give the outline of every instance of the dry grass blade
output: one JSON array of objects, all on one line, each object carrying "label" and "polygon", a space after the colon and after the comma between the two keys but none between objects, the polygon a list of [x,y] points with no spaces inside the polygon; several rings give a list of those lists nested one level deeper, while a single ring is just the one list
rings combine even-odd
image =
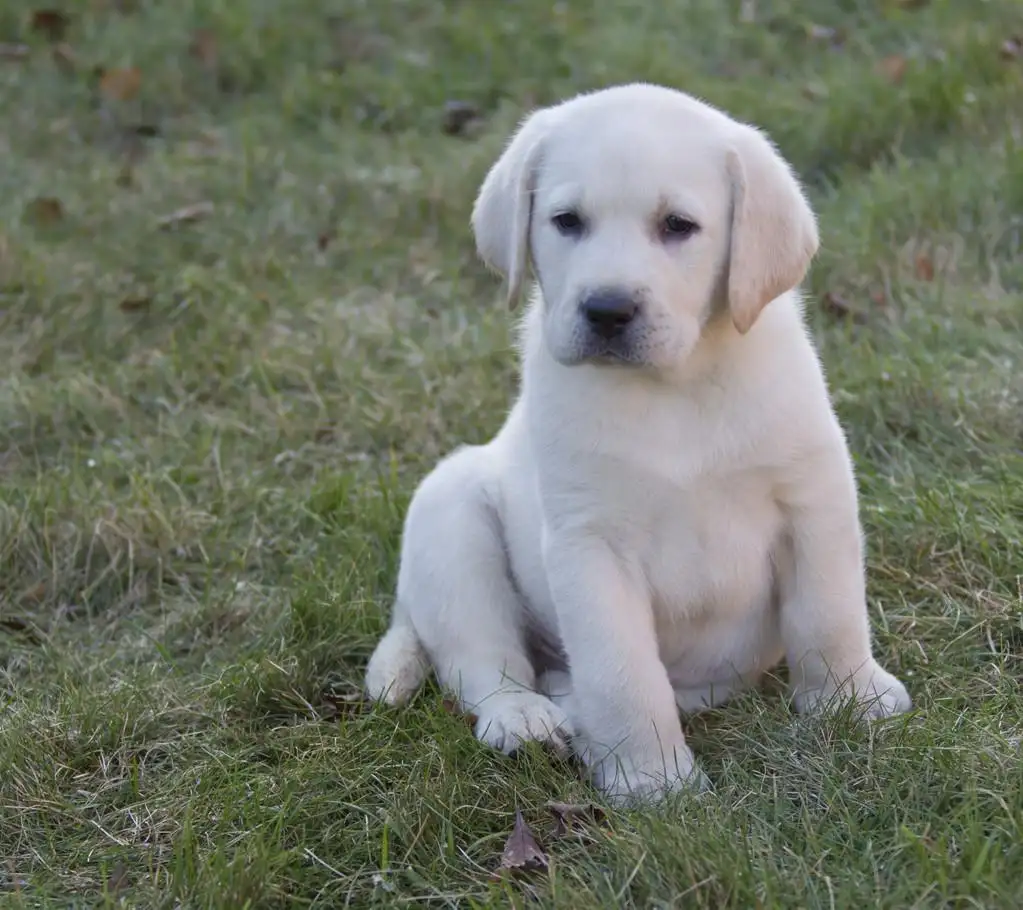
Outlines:
[{"label": "dry grass blade", "polygon": [[214,204],[209,201],[202,201],[178,209],[160,218],[157,223],[158,227],[165,230],[181,225],[195,222],[211,215],[214,211]]},{"label": "dry grass blade", "polygon": [[546,804],[554,819],[555,823],[554,836],[561,837],[567,834],[570,830],[580,828],[590,824],[599,823],[605,820],[606,814],[602,808],[591,803],[575,804],[552,801]]}]

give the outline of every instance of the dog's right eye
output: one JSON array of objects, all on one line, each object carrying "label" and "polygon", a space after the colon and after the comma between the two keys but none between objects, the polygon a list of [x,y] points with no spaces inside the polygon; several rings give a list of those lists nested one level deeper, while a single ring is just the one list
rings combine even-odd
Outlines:
[{"label": "dog's right eye", "polygon": [[577,212],[571,211],[566,211],[554,215],[551,220],[554,225],[560,233],[566,236],[576,236],[582,232],[584,226],[582,219]]}]

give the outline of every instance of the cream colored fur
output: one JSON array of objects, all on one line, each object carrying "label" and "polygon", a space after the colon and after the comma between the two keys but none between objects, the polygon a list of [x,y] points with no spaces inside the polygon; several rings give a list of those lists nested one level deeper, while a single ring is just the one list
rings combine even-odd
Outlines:
[{"label": "cream colored fur", "polygon": [[[788,165],[761,133],[678,91],[638,83],[583,95],[529,116],[485,179],[472,218],[481,258],[506,276],[513,303],[531,268],[537,280],[521,327],[522,388],[500,432],[486,445],[460,448],[423,479],[407,513],[393,622],[367,667],[367,689],[374,697],[398,704],[410,698],[431,668],[477,717],[478,738],[508,753],[530,738],[573,749],[587,762],[596,785],[614,799],[660,796],[673,786],[700,780],[678,714],[725,702],[787,657],[795,707],[806,712],[852,696],[870,717],[908,710],[907,690],[872,657],[856,487],[846,441],[832,408],[819,361],[804,325],[797,289],[819,244],[815,218]],[[622,335],[609,341],[596,336],[581,307],[594,293],[608,289],[631,296],[639,310]],[[682,239],[666,230],[670,214],[699,226]],[[585,226],[574,234],[558,227],[558,215],[575,212]]]}]

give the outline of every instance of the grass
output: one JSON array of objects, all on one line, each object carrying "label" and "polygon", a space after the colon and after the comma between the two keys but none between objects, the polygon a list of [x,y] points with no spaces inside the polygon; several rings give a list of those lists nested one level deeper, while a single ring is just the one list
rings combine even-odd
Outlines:
[{"label": "grass", "polygon": [[[32,3],[9,0],[0,12],[0,41],[27,45],[0,58],[0,894],[0,907],[542,906],[547,907],[1017,907],[1023,904],[1023,157],[1023,58],[1009,37],[1023,32],[1018,0],[760,0],[750,23],[737,2],[336,2],[67,2],[66,51],[31,26]],[[405,711],[367,710],[349,700],[390,606],[403,511],[418,478],[457,442],[485,440],[500,424],[517,380],[499,285],[476,260],[467,221],[476,186],[524,111],[581,89],[640,78],[681,86],[767,128],[810,185],[822,222],[823,248],[807,283],[810,317],[858,465],[869,550],[869,592],[878,653],[909,684],[918,712],[878,727],[795,718],[773,692],[754,693],[687,726],[716,792],[648,811],[616,812],[581,836],[550,838],[546,802],[596,799],[572,770],[533,750],[513,762],[483,749],[432,688]],[[548,848],[550,873],[516,882],[490,879],[518,808]],[[470,102],[482,115],[462,137],[441,129],[445,101]],[[203,217],[160,230],[159,219],[196,202],[213,204]],[[110,68],[140,68],[138,92]]]}]

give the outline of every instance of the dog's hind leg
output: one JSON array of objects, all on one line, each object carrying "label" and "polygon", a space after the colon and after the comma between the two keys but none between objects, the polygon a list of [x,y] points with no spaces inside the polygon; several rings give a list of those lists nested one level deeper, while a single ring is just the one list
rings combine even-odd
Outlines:
[{"label": "dog's hind leg", "polygon": [[463,447],[440,463],[416,491],[405,521],[395,612],[391,628],[378,647],[367,671],[367,688],[376,698],[397,687],[399,694],[409,687],[399,680],[416,678],[419,656],[427,654],[441,684],[456,693],[464,709],[477,715],[476,736],[509,754],[526,740],[546,741],[565,751],[571,730],[565,713],[536,689],[535,670],[529,656],[524,625],[525,607],[512,579],[500,516],[489,478],[486,448]]}]

